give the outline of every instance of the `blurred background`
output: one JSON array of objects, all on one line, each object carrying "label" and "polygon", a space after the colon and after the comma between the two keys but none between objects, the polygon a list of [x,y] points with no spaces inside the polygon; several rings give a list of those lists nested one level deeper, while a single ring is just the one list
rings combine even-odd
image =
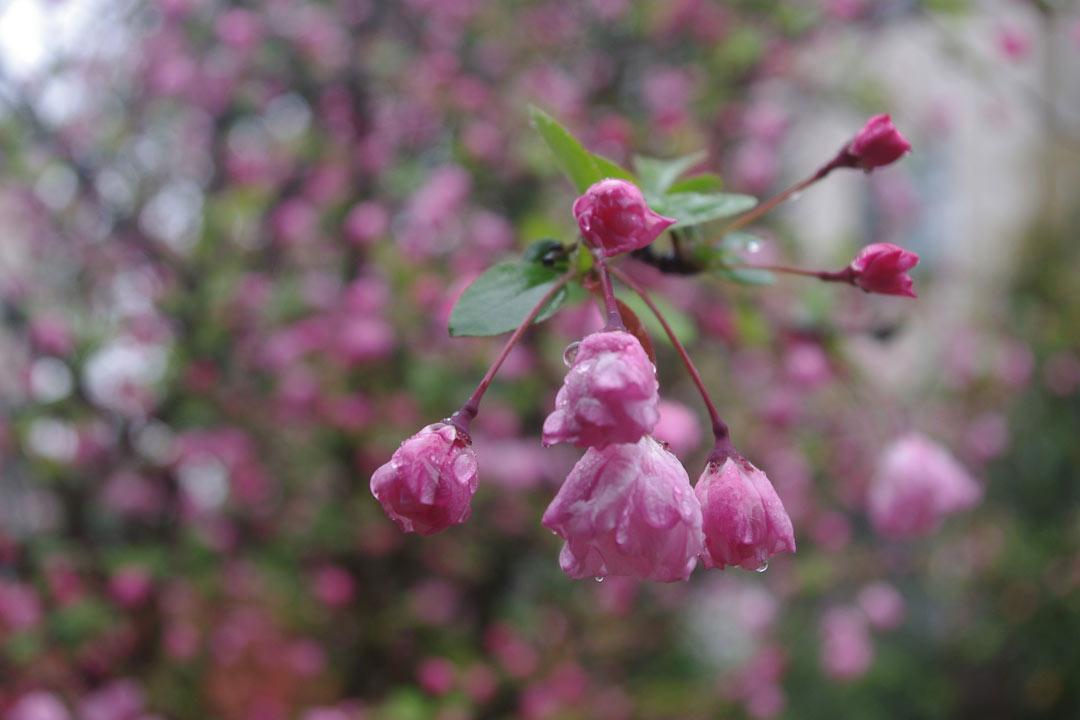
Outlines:
[{"label": "blurred background", "polygon": [[[1080,283],[1076,282],[1080,185],[1080,8],[1066,0],[670,0],[352,0],[219,2],[215,0],[0,0],[0,717],[16,720],[386,720],[490,718],[1080,718]],[[920,252],[917,302],[790,278],[764,288],[626,267],[665,300],[745,454],[770,475],[794,520],[799,552],[774,559],[767,572],[700,571],[685,585],[569,581],[558,569],[558,542],[538,521],[578,452],[539,447],[539,428],[563,376],[562,349],[601,321],[590,303],[573,304],[532,332],[511,356],[475,424],[481,483],[470,522],[428,539],[400,534],[372,498],[367,482],[403,439],[461,406],[502,340],[447,337],[446,320],[457,294],[485,267],[543,237],[573,239],[572,190],[527,122],[529,102],[548,110],[595,151],[625,163],[634,152],[668,157],[702,148],[730,191],[767,196],[810,174],[874,114],[889,111],[916,151],[875,174],[837,173],[755,226],[758,260],[841,268],[863,244],[889,241]],[[881,539],[867,520],[865,491],[884,446],[914,429],[949,447],[985,489],[982,503],[918,541]],[[705,416],[672,350],[655,334],[667,437],[694,479],[707,452]]]}]

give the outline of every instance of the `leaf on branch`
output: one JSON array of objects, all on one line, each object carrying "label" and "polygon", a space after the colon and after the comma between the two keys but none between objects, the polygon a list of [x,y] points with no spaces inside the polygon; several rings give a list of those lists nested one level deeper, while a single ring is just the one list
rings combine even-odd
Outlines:
[{"label": "leaf on branch", "polygon": [[[534,106],[530,106],[529,111],[532,124],[556,159],[557,163],[566,176],[571,180],[578,192],[583,192],[590,186],[604,177],[596,157],[591,153],[564,127],[548,114]],[[605,160],[610,166],[619,167],[610,161]]]},{"label": "leaf on branch", "polygon": [[704,151],[700,151],[669,160],[640,156],[634,156],[634,167],[641,181],[641,187],[647,196],[661,196],[668,192],[679,177],[702,161],[708,154]]},{"label": "leaf on branch", "polygon": [[[697,335],[697,329],[694,320],[662,298],[653,295],[652,299],[666,318],[676,337],[684,344],[692,343]],[[670,342],[665,331],[646,304],[636,295],[627,295],[624,303],[640,316],[644,325],[650,333],[663,338],[666,342]]]},{"label": "leaf on branch", "polygon": [[[462,294],[455,305],[450,317],[449,332],[452,337],[501,335],[518,327],[532,309],[560,278],[560,272],[535,262],[508,261],[494,265],[476,279]],[[552,316],[566,300],[567,291],[564,286],[542,309],[534,322],[540,322]]]},{"label": "leaf on branch", "polygon": [[756,205],[756,199],[745,194],[680,192],[668,194],[656,198],[649,204],[656,212],[676,219],[677,223],[672,227],[689,227],[740,214]]},{"label": "leaf on branch", "polygon": [[712,193],[721,191],[724,186],[722,178],[718,175],[714,173],[704,173],[681,179],[676,182],[669,188],[668,192],[673,193],[691,192],[704,193]]}]

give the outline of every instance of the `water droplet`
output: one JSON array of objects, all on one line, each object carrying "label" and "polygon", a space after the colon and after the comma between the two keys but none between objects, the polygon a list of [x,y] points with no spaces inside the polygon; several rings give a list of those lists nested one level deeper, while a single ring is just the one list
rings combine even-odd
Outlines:
[{"label": "water droplet", "polygon": [[600,583],[604,582],[604,577],[602,576],[595,576],[594,578],[595,582]]},{"label": "water droplet", "polygon": [[752,240],[747,244],[746,251],[751,254],[757,253],[761,251],[762,245],[761,241],[756,240]]},{"label": "water droplet", "polygon": [[566,347],[563,354],[563,362],[568,367],[572,366],[576,358],[581,343],[576,341]]},{"label": "water droplet", "polygon": [[793,202],[799,200],[802,196],[803,195],[802,190],[798,192],[794,193],[787,199],[791,202]]},{"label": "water droplet", "polygon": [[758,573],[763,573],[767,571],[769,564],[766,559],[758,568],[754,571]]}]

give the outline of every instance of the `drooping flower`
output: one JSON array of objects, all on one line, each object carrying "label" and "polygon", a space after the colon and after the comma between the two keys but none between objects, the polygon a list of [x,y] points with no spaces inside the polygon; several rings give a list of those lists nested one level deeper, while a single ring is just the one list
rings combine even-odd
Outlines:
[{"label": "drooping flower", "polygon": [[687,579],[694,568],[702,546],[700,506],[690,486],[687,474],[678,459],[649,435],[634,443],[610,445],[603,449],[590,448],[577,463],[543,516],[542,523],[566,541],[560,555],[560,565],[565,573],[574,579],[624,575],[646,580],[669,582]]},{"label": "drooping flower", "polygon": [[867,172],[894,162],[911,150],[911,144],[899,131],[892,122],[888,113],[871,117],[864,126],[855,136],[845,149],[851,166],[861,168]]},{"label": "drooping flower", "polygon": [[611,256],[645,247],[654,241],[664,230],[677,221],[660,215],[649,208],[640,190],[633,183],[618,179],[606,179],[593,184],[573,204],[573,213],[583,236],[589,244],[602,250],[604,256]]},{"label": "drooping flower", "polygon": [[548,445],[565,442],[582,447],[602,448],[610,444],[633,443],[652,431],[658,420],[658,383],[655,369],[637,338],[625,331],[601,331],[587,336],[578,344],[572,365],[556,397],[555,409],[546,419],[543,429],[543,444]]},{"label": "drooping flower", "polygon": [[917,433],[912,433],[892,443],[884,452],[869,488],[867,499],[869,515],[874,526],[883,536],[895,538],[909,538],[927,534],[937,529],[944,516],[973,507],[981,499],[982,489],[966,470],[944,447]]},{"label": "drooping flower", "polygon": [[855,285],[867,292],[872,293],[912,297],[917,297],[913,287],[913,280],[907,272],[919,262],[919,255],[889,243],[874,243],[862,249],[847,268]]},{"label": "drooping flower", "polygon": [[371,491],[389,517],[405,532],[413,532],[427,536],[463,522],[469,517],[471,499],[477,488],[477,460],[469,437],[452,424],[435,422],[402,443],[388,462],[375,471],[371,480]]},{"label": "drooping flower", "polygon": [[702,561],[705,568],[722,568],[726,566],[738,566],[745,569],[758,570],[766,566],[770,557],[781,552],[795,552],[796,547],[792,522],[773,486],[764,473],[740,455],[732,453],[723,460],[709,462],[694,490],[701,505],[703,517],[704,545]]}]

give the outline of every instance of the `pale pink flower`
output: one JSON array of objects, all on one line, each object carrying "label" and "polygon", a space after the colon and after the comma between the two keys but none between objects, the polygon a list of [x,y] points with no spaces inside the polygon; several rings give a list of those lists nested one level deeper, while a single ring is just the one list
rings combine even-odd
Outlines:
[{"label": "pale pink flower", "polygon": [[709,462],[694,490],[701,506],[703,518],[704,546],[701,557],[705,568],[722,568],[726,566],[735,566],[758,571],[766,566],[770,557],[781,552],[795,552],[796,547],[792,523],[780,499],[765,474],[736,452],[721,461]]},{"label": "pale pink flower", "polygon": [[108,588],[110,597],[120,606],[129,609],[142,605],[149,597],[153,589],[154,580],[150,572],[143,567],[135,566],[128,566],[119,569],[110,577]]},{"label": "pale pink flower", "polygon": [[431,535],[469,518],[471,499],[477,488],[477,459],[468,436],[450,423],[436,423],[426,427],[403,443],[388,462],[375,471],[371,480],[371,491],[391,519],[405,532],[416,532],[422,535]]},{"label": "pale pink flower", "polygon": [[905,614],[905,603],[903,598],[894,586],[885,582],[875,582],[864,587],[857,596],[857,603],[873,627],[882,630],[892,630],[899,626],[903,621]]},{"label": "pale pink flower", "polygon": [[698,447],[702,438],[701,424],[697,415],[687,406],[678,402],[667,400],[660,400],[658,405],[659,419],[652,433],[656,439],[667,444],[677,456],[691,452]]},{"label": "pale pink flower", "polygon": [[650,244],[662,233],[677,221],[660,215],[649,208],[640,190],[632,183],[619,179],[604,179],[592,185],[573,205],[573,213],[583,236],[589,244],[602,250],[604,256],[611,256],[645,247]]},{"label": "pale pink flower", "polygon": [[848,267],[854,283],[858,287],[869,293],[916,297],[912,279],[907,272],[919,262],[919,255],[889,243],[874,243],[862,249]]},{"label": "pale pink flower", "polygon": [[836,607],[827,611],[821,621],[822,642],[820,659],[824,672],[834,679],[842,681],[854,680],[863,675],[870,667],[874,658],[874,646],[863,614],[856,607]]},{"label": "pale pink flower", "polygon": [[694,568],[702,546],[700,506],[690,486],[686,472],[676,457],[647,435],[635,443],[610,445],[603,449],[590,448],[572,470],[559,492],[545,512],[541,522],[566,541],[560,555],[560,565],[565,573],[574,579],[620,575],[667,582],[687,579]]},{"label": "pale pink flower", "polygon": [[22,696],[11,709],[8,716],[9,720],[70,720],[71,716],[65,706],[55,694],[44,691],[35,691]]},{"label": "pale pink flower", "polygon": [[911,433],[893,442],[884,452],[869,488],[867,499],[869,514],[875,528],[885,537],[902,538],[924,535],[936,530],[944,516],[973,507],[981,498],[982,489],[966,470],[944,447],[917,433]]},{"label": "pale pink flower", "polygon": [[868,172],[876,168],[888,165],[896,161],[911,150],[911,145],[893,124],[888,114],[882,114],[870,118],[845,149],[844,154],[852,167],[858,167]]},{"label": "pale pink flower", "polygon": [[581,447],[602,448],[613,443],[633,443],[651,431],[658,421],[658,384],[655,368],[636,337],[624,331],[601,331],[587,336],[578,344],[572,365],[556,398],[555,409],[546,419],[543,429],[543,444],[549,445],[567,441]]}]

